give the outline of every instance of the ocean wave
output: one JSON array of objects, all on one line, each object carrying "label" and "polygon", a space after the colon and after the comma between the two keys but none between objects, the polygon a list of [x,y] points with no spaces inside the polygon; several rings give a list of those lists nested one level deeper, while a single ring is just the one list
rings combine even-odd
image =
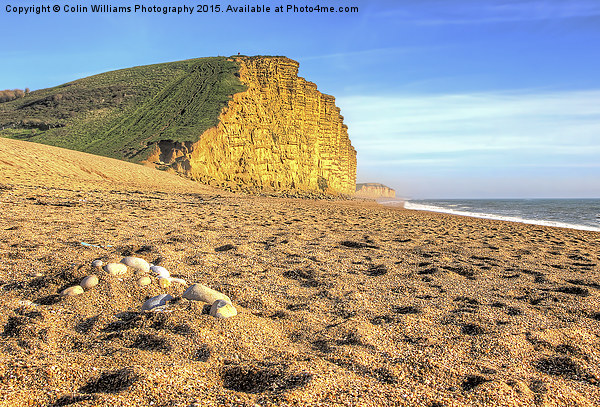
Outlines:
[{"label": "ocean wave", "polygon": [[494,214],[488,213],[480,213],[468,211],[451,209],[439,206],[422,204],[407,201],[403,204],[405,209],[443,213],[477,218],[497,220],[546,226],[565,228],[580,230],[600,232],[600,227],[586,225],[574,224],[556,221],[555,221],[521,218],[520,217]]}]

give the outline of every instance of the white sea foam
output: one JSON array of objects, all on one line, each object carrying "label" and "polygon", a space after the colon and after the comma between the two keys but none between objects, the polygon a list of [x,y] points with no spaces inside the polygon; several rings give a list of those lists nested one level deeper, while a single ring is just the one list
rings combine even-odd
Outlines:
[{"label": "white sea foam", "polygon": [[407,201],[403,204],[405,209],[443,213],[477,218],[497,220],[539,225],[590,231],[596,231],[600,232],[600,227],[589,226],[553,221],[533,219],[529,219],[513,216],[508,216],[486,213],[480,213],[462,210],[458,210],[432,205],[427,205]]},{"label": "white sea foam", "polygon": [[403,207],[406,200],[395,198],[388,199],[384,198],[380,198],[375,200],[382,205],[386,206],[399,207]]}]

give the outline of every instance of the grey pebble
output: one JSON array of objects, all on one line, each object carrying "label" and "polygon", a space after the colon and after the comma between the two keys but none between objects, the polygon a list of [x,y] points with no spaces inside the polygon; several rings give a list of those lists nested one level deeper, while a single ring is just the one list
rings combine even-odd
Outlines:
[{"label": "grey pebble", "polygon": [[169,271],[165,268],[161,266],[157,266],[153,265],[150,268],[150,270],[154,273],[155,273],[158,278],[168,278],[171,276],[170,275]]},{"label": "grey pebble", "polygon": [[166,294],[160,294],[145,301],[141,307],[141,311],[151,310],[152,309],[157,307],[161,307],[167,305],[167,301],[169,301],[173,299],[172,295]]}]

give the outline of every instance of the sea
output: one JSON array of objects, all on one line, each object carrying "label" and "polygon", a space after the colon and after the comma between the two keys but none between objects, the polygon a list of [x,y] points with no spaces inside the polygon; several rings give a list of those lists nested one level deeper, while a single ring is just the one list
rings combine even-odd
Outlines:
[{"label": "sea", "polygon": [[[405,209],[439,212],[479,218],[492,219],[540,225],[591,231],[600,231],[600,199],[446,199],[442,200],[438,199],[429,200],[404,200]],[[378,203],[394,206],[399,200],[382,200]]]}]

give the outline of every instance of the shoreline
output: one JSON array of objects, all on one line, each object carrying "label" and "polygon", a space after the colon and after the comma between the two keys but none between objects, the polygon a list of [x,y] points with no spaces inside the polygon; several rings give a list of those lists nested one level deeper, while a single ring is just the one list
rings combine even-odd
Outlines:
[{"label": "shoreline", "polygon": [[422,212],[442,213],[450,215],[472,218],[493,220],[507,222],[541,226],[594,232],[600,232],[600,227],[596,227],[569,223],[565,222],[545,220],[532,219],[510,216],[487,213],[479,213],[466,211],[462,211],[444,208],[424,208],[418,207],[424,205],[416,204],[411,204],[410,201],[405,201],[403,207],[404,209]]}]

